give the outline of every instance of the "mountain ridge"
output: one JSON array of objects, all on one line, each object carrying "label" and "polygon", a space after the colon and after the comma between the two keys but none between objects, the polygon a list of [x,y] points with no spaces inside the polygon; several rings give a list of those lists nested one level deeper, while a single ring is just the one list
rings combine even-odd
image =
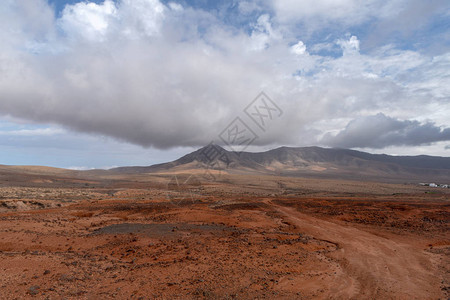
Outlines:
[{"label": "mountain ridge", "polygon": [[230,173],[247,173],[298,176],[311,176],[349,178],[358,177],[365,179],[387,177],[391,179],[405,179],[424,180],[428,178],[450,181],[450,157],[421,155],[413,156],[395,156],[384,154],[373,154],[356,150],[336,148],[323,148],[315,146],[307,147],[288,147],[284,146],[261,152],[241,152],[229,151],[216,144],[210,144],[185,155],[174,161],[149,166],[133,167],[121,167],[109,170],[113,172],[128,173],[154,173],[175,171],[179,172],[191,170],[208,168],[218,170],[223,170]]}]

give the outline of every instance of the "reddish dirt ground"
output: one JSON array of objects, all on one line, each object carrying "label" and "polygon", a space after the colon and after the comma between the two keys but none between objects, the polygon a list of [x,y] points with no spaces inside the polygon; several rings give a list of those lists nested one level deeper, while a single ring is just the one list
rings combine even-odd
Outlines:
[{"label": "reddish dirt ground", "polygon": [[215,183],[191,185],[178,189],[165,185],[168,177],[138,178],[128,181],[97,179],[80,185],[59,187],[45,182],[38,186],[0,186],[0,299],[6,299],[238,299],[272,298],[281,299],[445,299],[449,298],[450,244],[449,227],[450,195],[448,191],[402,185],[331,180],[318,180],[272,177],[244,177],[235,175]]}]

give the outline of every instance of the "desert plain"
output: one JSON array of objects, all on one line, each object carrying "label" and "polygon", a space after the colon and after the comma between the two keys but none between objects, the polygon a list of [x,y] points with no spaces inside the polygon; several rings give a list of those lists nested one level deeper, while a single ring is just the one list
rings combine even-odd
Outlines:
[{"label": "desert plain", "polygon": [[268,175],[216,174],[214,180],[203,180],[201,173],[112,174],[105,172],[79,172],[47,168],[2,167],[0,178],[0,299],[448,299],[450,286],[450,237],[449,233],[450,189],[438,189],[413,184],[318,178],[308,178]]}]

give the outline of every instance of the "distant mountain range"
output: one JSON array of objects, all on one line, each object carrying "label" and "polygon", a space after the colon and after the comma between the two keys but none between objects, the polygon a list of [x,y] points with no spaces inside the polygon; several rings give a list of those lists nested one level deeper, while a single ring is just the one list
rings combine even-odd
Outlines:
[{"label": "distant mountain range", "polygon": [[409,182],[424,181],[433,181],[450,182],[450,157],[441,157],[421,155],[417,156],[393,156],[382,154],[372,154],[359,151],[344,149],[334,149],[315,147],[282,147],[259,153],[228,151],[217,145],[211,144],[171,162],[144,167],[121,167],[109,170],[114,173],[183,173],[201,169],[218,170],[233,174],[266,174],[286,176],[332,178]]}]

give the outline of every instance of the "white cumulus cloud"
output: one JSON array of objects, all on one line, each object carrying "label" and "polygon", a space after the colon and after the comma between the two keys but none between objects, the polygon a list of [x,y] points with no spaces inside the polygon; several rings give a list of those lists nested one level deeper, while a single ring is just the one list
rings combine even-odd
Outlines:
[{"label": "white cumulus cloud", "polygon": [[291,47],[291,51],[296,54],[298,55],[302,55],[305,54],[306,50],[306,45],[301,41],[299,41],[299,42]]}]

